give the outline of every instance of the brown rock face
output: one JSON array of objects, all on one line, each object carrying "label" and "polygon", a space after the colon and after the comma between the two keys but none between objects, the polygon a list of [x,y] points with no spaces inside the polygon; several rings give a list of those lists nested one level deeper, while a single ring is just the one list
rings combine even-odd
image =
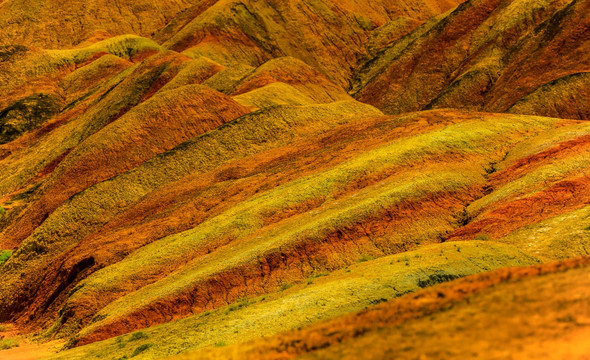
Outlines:
[{"label": "brown rock face", "polygon": [[589,21],[587,1],[555,1],[536,5],[526,1],[505,1],[486,0],[465,2],[450,14],[438,21],[431,22],[421,33],[416,32],[414,37],[403,39],[393,44],[362,68],[355,80],[353,89],[358,99],[373,104],[390,114],[423,109],[457,107],[496,112],[507,111],[532,115],[545,115],[568,118],[587,119],[585,73],[588,69],[588,41],[584,35]]},{"label": "brown rock face", "polygon": [[194,1],[159,0],[155,1],[117,1],[109,0],[87,1],[78,0],[68,1],[45,0],[32,2],[25,0],[5,0],[0,3],[0,26],[2,30],[0,37],[0,44],[16,44],[46,48],[68,48],[78,45],[83,45],[85,41],[91,42],[122,34],[133,34],[148,36],[153,32],[164,26],[177,14],[193,5]]}]

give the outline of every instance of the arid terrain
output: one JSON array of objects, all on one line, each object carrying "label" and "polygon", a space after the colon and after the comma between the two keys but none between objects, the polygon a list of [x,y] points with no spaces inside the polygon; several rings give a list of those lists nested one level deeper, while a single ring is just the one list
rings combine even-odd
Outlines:
[{"label": "arid terrain", "polygon": [[0,0],[0,360],[186,359],[590,359],[590,0],[37,0]]}]

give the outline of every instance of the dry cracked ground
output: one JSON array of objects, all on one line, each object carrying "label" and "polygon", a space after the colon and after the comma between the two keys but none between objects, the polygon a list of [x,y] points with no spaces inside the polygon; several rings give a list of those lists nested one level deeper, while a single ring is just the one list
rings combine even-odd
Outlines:
[{"label": "dry cracked ground", "polygon": [[4,360],[186,359],[590,359],[590,0],[62,0],[0,0],[0,358]]}]

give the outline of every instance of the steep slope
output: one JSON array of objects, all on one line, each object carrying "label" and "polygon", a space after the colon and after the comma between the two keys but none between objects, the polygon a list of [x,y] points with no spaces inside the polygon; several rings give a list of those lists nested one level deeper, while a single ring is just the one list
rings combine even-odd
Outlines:
[{"label": "steep slope", "polygon": [[[569,83],[575,79],[569,76],[588,70],[590,63],[586,55],[590,50],[590,42],[587,37],[588,27],[590,23],[590,1],[576,1],[571,2],[544,22],[532,33],[524,39],[510,56],[510,63],[491,94],[485,110],[494,111],[504,110],[519,100],[542,86],[558,80]],[[584,99],[584,94],[577,94],[575,83],[571,83],[574,104],[579,103],[578,117],[583,113],[588,111]],[[511,88],[511,94],[507,93],[506,88]],[[555,99],[550,94],[546,99]],[[581,100],[576,101],[577,96],[582,96]],[[545,99],[541,98],[539,103],[544,103]],[[567,113],[560,114],[561,117],[566,117]]]},{"label": "steep slope", "polygon": [[91,1],[75,0],[64,1],[48,0],[37,1],[23,0],[5,0],[0,3],[0,45],[24,45],[45,48],[69,48],[82,43],[88,40],[93,41],[124,34],[132,34],[147,36],[165,25],[176,15],[196,3],[203,3],[203,1],[185,0],[129,1],[95,0]]},{"label": "steep slope", "polygon": [[[174,54],[164,53],[151,57],[141,64],[129,67],[93,88],[80,98],[64,108],[59,114],[38,129],[23,136],[5,146],[6,153],[1,161],[4,168],[0,193],[2,197],[18,197],[14,192],[23,193],[34,198],[38,196],[41,183],[72,150],[87,138],[118,118],[145,98],[158,79],[166,76],[166,70],[174,72],[174,62],[180,60]],[[22,229],[24,235],[14,234],[10,236],[6,235],[3,240],[7,242],[14,241],[18,242],[39,223],[33,222]],[[24,209],[20,208],[13,212],[9,212],[9,218],[14,218]],[[46,215],[36,214],[42,217]]]},{"label": "steep slope", "polygon": [[545,116],[578,119],[590,119],[587,104],[590,98],[590,94],[588,94],[590,74],[585,72],[581,72],[565,76],[553,81],[539,87],[516,102],[507,111],[511,113],[524,114],[537,114]]},{"label": "steep slope", "polygon": [[332,83],[316,70],[298,59],[287,57],[274,59],[265,63],[236,83],[231,95],[240,103],[257,107],[267,107],[277,105],[307,105],[317,103],[328,103],[338,101],[353,100],[343,89]]},{"label": "steep slope", "polygon": [[[589,201],[588,194],[590,156],[588,149],[590,139],[584,131],[578,133],[567,126],[540,138],[524,142],[512,152],[508,152],[505,160],[495,165],[494,172],[489,178],[488,194],[466,207],[466,215],[469,223],[452,234],[449,239],[470,239],[477,235],[493,239],[507,238],[516,241],[533,253],[541,254],[550,259],[562,259],[581,254],[588,254],[586,241],[590,234],[574,230],[583,229],[585,221],[579,221],[579,214],[587,209]],[[573,238],[561,237],[558,233],[552,233],[545,223],[558,221],[561,227],[567,228]],[[542,228],[549,233],[542,235],[532,230]],[[552,239],[550,243],[543,242]],[[513,233],[518,230],[516,237]]]},{"label": "steep slope", "polygon": [[504,269],[474,276],[437,286],[319,325],[242,345],[197,352],[191,355],[180,356],[176,359],[282,359],[291,358],[314,359],[410,359],[429,357],[440,359],[466,358],[471,359],[515,357],[522,359],[552,359],[557,358],[584,359],[589,348],[586,340],[590,329],[588,321],[589,310],[585,303],[589,299],[588,258],[521,269]]},{"label": "steep slope", "polygon": [[199,4],[181,15],[154,37],[168,48],[194,57],[205,56],[224,65],[240,63],[256,67],[273,58],[287,56],[298,58],[317,69],[338,85],[347,87],[352,73],[367,52],[365,44],[370,31],[400,16],[406,16],[422,22],[459,4],[457,0],[433,1],[381,0],[377,1],[344,1],[324,0],[304,2],[296,1],[275,1],[226,0],[217,2],[206,10]]},{"label": "steep slope", "polygon": [[80,143],[63,158],[47,180],[36,192],[40,197],[32,206],[26,209],[6,231],[14,236],[14,241],[19,241],[29,235],[46,217],[73,195],[96,184],[133,168],[158,154],[162,153],[191,138],[213,129],[248,112],[248,110],[236,103],[228,97],[213,90],[199,85],[191,85],[182,87],[173,92],[164,92],[153,97],[137,106]]},{"label": "steep slope", "polygon": [[[583,295],[588,259],[566,260],[590,253],[590,124],[588,119],[588,0],[448,0],[343,0],[196,0],[67,2],[8,0],[0,2],[0,303],[0,322],[41,342],[58,339],[64,346],[53,359],[154,359],[196,350],[192,357],[230,358],[244,352],[254,358],[316,357],[421,356],[415,345],[423,342],[428,356],[458,357],[456,350],[473,354],[473,343],[500,357],[494,346],[473,341],[487,328],[511,334],[485,314],[492,300],[505,293],[517,294],[516,300],[536,295],[535,305],[527,309],[508,298],[496,303],[501,320],[518,311],[516,329],[526,328],[525,316],[545,343],[560,345],[556,333],[540,327],[539,318],[563,332],[564,343],[579,342],[580,333],[558,325],[580,307],[557,308],[555,301],[571,302],[570,293],[543,300],[544,295],[570,286]],[[536,350],[498,335],[491,343],[505,342],[516,355],[533,356]],[[437,329],[454,349],[444,350],[423,329]],[[481,324],[447,320],[473,313]],[[388,342],[405,344],[399,353]],[[466,280],[435,286],[465,276]],[[425,314],[438,319],[434,326]]]},{"label": "steep slope", "polygon": [[[177,257],[185,257],[190,244],[198,243],[207,248],[206,253],[199,249],[203,257],[191,260],[180,270],[113,303],[97,315],[104,320],[95,322],[87,332],[99,332],[86,341],[103,337],[106,330],[110,337],[119,325],[127,330],[164,321],[168,310],[179,316],[217,306],[218,298],[232,299],[259,293],[280,285],[290,277],[305,277],[306,273],[317,266],[329,270],[346,265],[352,258],[370,254],[376,256],[408,250],[419,244],[435,241],[452,228],[455,214],[471,196],[484,168],[476,159],[457,148],[456,161],[464,156],[471,158],[472,167],[464,168],[453,162],[445,166],[455,171],[445,171],[443,165],[422,172],[419,166],[411,168],[406,157],[430,146],[419,141],[432,135],[427,133],[400,142],[396,141],[359,154],[353,158],[326,170],[315,169],[314,173],[299,178],[249,199],[183,233],[154,243],[108,270],[99,273],[78,291],[67,308],[76,309],[96,292],[107,293],[120,282],[128,284],[131,278],[150,278],[150,274],[162,276],[167,271],[160,268],[148,269],[142,264],[158,265],[178,262]],[[400,217],[398,226],[394,215],[389,215],[411,206],[414,201],[424,209],[412,214],[412,221]],[[483,127],[466,141],[479,142],[485,133],[490,141],[494,130],[499,131],[499,136],[508,136],[510,132],[503,134],[501,128],[487,130]],[[177,303],[178,297],[186,298],[190,306],[172,308],[171,303]],[[155,248],[161,249],[164,243],[168,250],[154,258]],[[431,223],[430,229],[419,229],[422,223]],[[227,282],[227,289],[219,288],[218,281]],[[353,194],[363,194],[361,202]],[[222,291],[217,297],[210,294]],[[405,163],[406,169],[398,171]]]},{"label": "steep slope", "polygon": [[584,74],[588,69],[588,42],[584,34],[589,18],[589,1],[531,1],[469,0],[447,15],[433,20],[381,51],[358,72],[353,84],[353,92],[359,100],[373,104],[387,113],[396,113],[435,108],[464,108],[496,112],[508,111],[533,115],[548,115],[567,118],[587,119],[587,98]]},{"label": "steep slope", "polygon": [[[52,331],[65,337],[78,333],[76,343],[80,345],[234,303],[244,297],[254,297],[273,292],[289,282],[300,282],[317,272],[332,272],[365,257],[371,258],[398,253],[441,240],[463,225],[465,206],[485,195],[490,170],[526,135],[551,134],[558,139],[566,130],[570,137],[589,133],[585,123],[550,119],[437,111],[397,117],[366,117],[367,106],[348,102],[308,107],[280,107],[242,117],[160,156],[131,171],[87,189],[58,209],[27,239],[1,270],[11,278],[23,268],[32,269],[2,292],[4,312],[18,316],[23,324],[48,326],[54,320],[46,315],[62,310]],[[218,149],[211,149],[228,160],[211,164],[202,163],[202,169],[184,169],[182,164],[203,162],[213,139],[248,133],[260,128],[265,120],[274,130],[259,135],[264,146],[254,153],[239,155],[243,150],[256,148],[237,145],[238,153],[225,155]],[[299,135],[312,138],[299,140],[275,125],[277,118],[300,111],[301,117],[290,120]],[[335,116],[335,124],[317,128],[317,119]],[[352,116],[340,118],[347,107]],[[514,156],[529,154],[523,149]],[[271,134],[276,144],[268,143]]]},{"label": "steep slope", "polygon": [[[138,200],[165,185],[179,180],[192,173],[201,174],[232,160],[269,148],[275,147],[304,134],[308,135],[325,131],[339,123],[347,122],[360,114],[380,114],[377,110],[354,102],[345,102],[321,106],[296,109],[274,109],[267,113],[260,113],[244,118],[234,124],[219,128],[211,134],[195,138],[162,155],[155,157],[134,170],[93,186],[67,201],[55,212],[21,245],[22,257],[17,253],[11,258],[14,262],[1,269],[15,273],[25,266],[31,270],[35,268],[40,269],[53,261],[52,257],[59,254],[94,232],[133,205]],[[43,276],[43,272],[28,271],[29,278],[13,279],[19,282],[24,293],[20,295],[16,292],[6,290],[5,295],[12,299],[4,304],[12,307],[23,308],[30,299],[30,294],[37,291],[39,278]],[[314,121],[322,117],[323,123],[319,124]],[[223,176],[212,180],[223,181]],[[131,246],[141,246],[141,242]]]},{"label": "steep slope", "polygon": [[[109,65],[94,61],[100,58],[107,53],[118,57],[122,60],[127,60],[135,62],[142,60],[148,55],[164,49],[152,40],[132,35],[123,35],[94,43],[90,45],[74,49],[58,50],[45,50],[24,46],[2,46],[0,66],[0,89],[4,95],[0,101],[0,107],[4,108],[11,105],[10,103],[22,98],[32,95],[42,93],[56,96],[61,98],[65,95],[62,86],[68,86],[67,82],[61,85],[61,81],[73,72],[78,76],[86,76],[78,79],[78,81],[85,81],[81,89],[65,89],[75,91],[89,91],[100,82],[104,81],[117,72],[126,67],[125,62],[118,64],[111,63],[110,66],[115,68],[114,73],[108,73]],[[96,68],[100,69],[99,64],[103,64],[104,74],[99,73]],[[80,68],[85,68],[85,72]],[[70,77],[70,81],[75,79]],[[69,105],[66,103],[61,106]]]},{"label": "steep slope", "polygon": [[[196,349],[223,344],[228,345],[271,335],[365,308],[438,283],[479,272],[506,266],[520,266],[532,263],[536,261],[510,247],[490,243],[466,242],[457,252],[457,247],[451,244],[439,244],[403,254],[383,257],[377,260],[360,262],[330,274],[318,272],[303,281],[266,296],[241,300],[231,305],[180,320],[171,322],[142,331],[143,337],[135,340],[133,334],[81,347],[55,355],[52,359],[78,359],[117,358],[130,355],[138,347],[153,344],[141,354],[146,357],[158,358],[173,355],[182,344],[191,344],[188,348]],[[276,321],[278,315],[283,321]]]}]

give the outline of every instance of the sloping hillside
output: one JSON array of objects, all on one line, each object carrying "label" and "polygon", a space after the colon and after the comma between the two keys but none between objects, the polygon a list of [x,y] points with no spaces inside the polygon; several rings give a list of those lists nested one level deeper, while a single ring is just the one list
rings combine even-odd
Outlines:
[{"label": "sloping hillside", "polygon": [[[584,359],[590,349],[587,341],[589,309],[585,304],[589,297],[588,269],[589,263],[586,257],[565,262],[518,269],[504,269],[470,277],[416,292],[386,303],[303,330],[290,332],[267,339],[255,341],[243,345],[197,352],[174,358],[179,359],[281,359],[291,358],[312,359],[413,359],[421,357],[443,359],[471,359],[512,357],[522,359]],[[481,308],[489,309],[482,313]]]},{"label": "sloping hillside", "polygon": [[5,0],[0,3],[0,45],[24,45],[45,48],[69,48],[123,34],[134,34],[144,36],[148,36],[165,25],[180,12],[196,4],[207,3],[211,4],[217,1],[186,0],[130,1],[98,0],[89,1],[77,0],[60,1],[52,0],[31,1],[27,0]]},{"label": "sloping hillside", "polygon": [[395,42],[371,59],[358,73],[353,83],[353,91],[358,99],[376,106],[387,113],[396,113],[425,109],[455,107],[496,112],[510,111],[515,113],[579,119],[588,119],[585,73],[588,69],[588,38],[584,36],[589,18],[589,1],[470,0],[462,4],[447,16],[437,18],[427,23],[409,35]]},{"label": "sloping hillside", "polygon": [[200,4],[175,19],[154,37],[168,48],[193,56],[206,56],[225,65],[240,63],[257,66],[275,57],[288,56],[299,58],[317,69],[339,85],[347,87],[352,74],[367,53],[366,43],[371,31],[401,17],[408,17],[420,22],[446,11],[459,4],[458,0],[433,1],[429,0],[400,0],[356,1],[348,0],[280,1],[222,0],[204,10]]},{"label": "sloping hillside", "polygon": [[[0,3],[0,297],[0,331],[24,339],[23,348],[41,342],[50,359],[152,359],[178,355],[194,358],[334,358],[503,357],[495,344],[506,342],[510,354],[533,358],[549,347],[578,343],[590,326],[571,293],[585,294],[590,238],[590,132],[587,77],[587,27],[589,0],[348,1],[322,0],[289,1],[249,0],[127,2],[93,1],[36,2],[9,0]],[[504,334],[509,326],[495,321],[487,309],[498,298],[499,317],[519,331],[534,329],[512,340],[496,334],[485,344],[477,340],[488,327]],[[15,345],[16,340],[0,340],[0,349]],[[525,345],[536,335],[541,346]],[[530,306],[520,300],[531,296]]]}]

